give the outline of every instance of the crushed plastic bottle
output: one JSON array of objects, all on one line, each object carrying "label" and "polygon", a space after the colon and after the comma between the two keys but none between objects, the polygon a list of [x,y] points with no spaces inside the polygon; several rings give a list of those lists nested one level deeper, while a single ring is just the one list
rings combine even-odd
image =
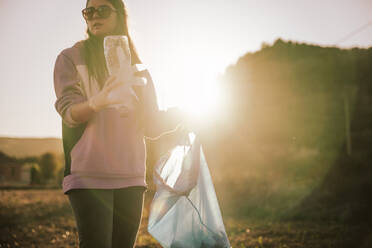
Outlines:
[{"label": "crushed plastic bottle", "polygon": [[104,39],[104,52],[107,68],[110,75],[115,75],[120,78],[121,77],[125,77],[125,81],[131,83],[124,83],[123,85],[116,88],[109,94],[109,98],[113,100],[119,100],[120,103],[110,106],[116,109],[123,115],[125,115],[134,110],[135,103],[139,100],[137,96],[132,87],[133,85],[140,86],[145,86],[147,81],[143,78],[133,75],[138,71],[136,66],[131,64],[131,55],[127,36],[117,35],[113,35],[111,36],[106,36]]}]

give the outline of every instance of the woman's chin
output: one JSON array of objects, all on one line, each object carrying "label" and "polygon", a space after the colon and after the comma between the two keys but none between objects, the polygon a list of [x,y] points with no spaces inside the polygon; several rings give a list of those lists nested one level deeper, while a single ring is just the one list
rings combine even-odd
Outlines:
[{"label": "woman's chin", "polygon": [[93,30],[95,31],[91,31],[91,32],[94,36],[103,38],[103,37],[107,36],[107,32],[104,32],[100,30]]}]

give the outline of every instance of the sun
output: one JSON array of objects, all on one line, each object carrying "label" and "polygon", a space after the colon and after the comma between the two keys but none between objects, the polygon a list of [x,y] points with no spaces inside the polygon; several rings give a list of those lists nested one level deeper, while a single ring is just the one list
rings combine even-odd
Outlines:
[{"label": "sun", "polygon": [[178,107],[189,115],[195,118],[206,118],[210,117],[215,114],[218,108],[219,102],[220,104],[219,97],[219,93],[218,84],[212,81],[206,82],[200,82],[197,84],[188,84],[187,88],[183,90],[182,94],[179,99]]},{"label": "sun", "polygon": [[202,122],[208,122],[210,119],[220,115],[223,105],[220,97],[223,95],[221,83],[218,79],[225,68],[225,60],[215,58],[214,53],[215,49],[212,44],[202,46],[198,43],[189,42],[175,53],[164,52],[164,59],[167,63],[162,67],[159,66],[156,72],[159,80],[159,95],[160,105],[165,108],[173,107],[177,107],[183,111],[189,118]]}]

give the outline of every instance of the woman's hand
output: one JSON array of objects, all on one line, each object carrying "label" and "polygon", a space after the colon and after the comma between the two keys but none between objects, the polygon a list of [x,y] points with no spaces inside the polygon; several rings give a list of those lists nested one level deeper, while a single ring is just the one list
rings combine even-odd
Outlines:
[{"label": "woman's hand", "polygon": [[109,97],[110,92],[116,88],[123,85],[123,82],[120,80],[115,80],[118,78],[114,75],[108,78],[105,83],[104,86],[100,92],[96,95],[92,97],[88,100],[89,104],[90,107],[96,112],[98,112],[103,109],[110,105],[115,104],[121,103],[120,99],[114,99]]}]

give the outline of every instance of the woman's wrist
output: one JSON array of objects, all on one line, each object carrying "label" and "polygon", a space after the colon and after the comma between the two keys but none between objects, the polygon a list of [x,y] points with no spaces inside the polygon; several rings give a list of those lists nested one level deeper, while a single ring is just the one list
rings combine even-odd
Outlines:
[{"label": "woman's wrist", "polygon": [[85,122],[92,118],[92,117],[95,113],[95,112],[89,105],[89,100],[87,101],[75,104],[71,106],[71,116],[74,121],[81,123]]},{"label": "woman's wrist", "polygon": [[89,98],[88,102],[88,106],[95,112],[99,112],[100,110],[100,108],[96,105],[95,100],[95,99],[96,98],[93,97]]}]

